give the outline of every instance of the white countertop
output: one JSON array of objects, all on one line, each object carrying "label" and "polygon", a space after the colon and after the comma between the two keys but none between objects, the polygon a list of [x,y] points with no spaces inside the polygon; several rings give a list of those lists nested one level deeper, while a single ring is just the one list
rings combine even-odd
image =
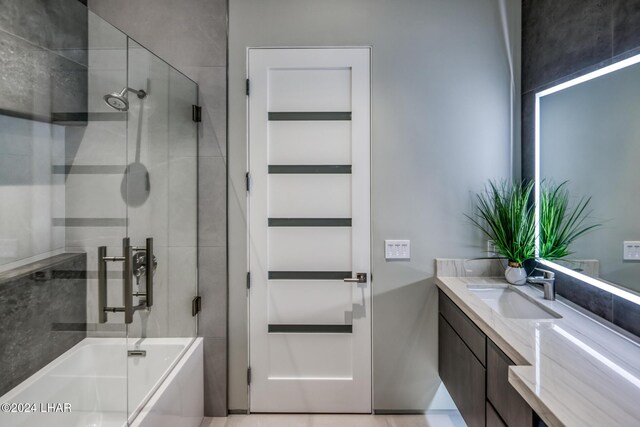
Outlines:
[{"label": "white countertop", "polygon": [[625,427],[640,426],[640,345],[561,302],[544,300],[541,291],[527,285],[516,287],[545,306],[562,316],[562,318],[539,320],[506,318],[494,311],[469,290],[466,286],[509,286],[504,279],[487,277],[436,277],[436,284],[468,317],[518,365],[509,368],[509,382],[549,426],[608,426]]}]

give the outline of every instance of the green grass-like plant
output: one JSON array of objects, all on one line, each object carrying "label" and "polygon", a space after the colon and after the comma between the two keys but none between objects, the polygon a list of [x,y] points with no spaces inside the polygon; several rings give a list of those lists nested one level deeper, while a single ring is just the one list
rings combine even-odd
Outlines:
[{"label": "green grass-like plant", "polygon": [[498,183],[491,181],[485,191],[476,195],[477,211],[472,215],[466,215],[483,233],[493,241],[498,252],[512,263],[521,265],[527,260],[535,257],[535,209],[533,203],[529,203],[530,198],[533,187],[533,182],[514,183],[510,184],[505,181]]},{"label": "green grass-like plant", "polygon": [[563,258],[571,254],[569,246],[578,238],[601,224],[586,224],[590,211],[587,209],[592,197],[582,197],[573,208],[569,208],[569,194],[566,187],[567,181],[557,185],[542,183],[540,191],[540,239],[539,258],[550,260],[555,260]]}]

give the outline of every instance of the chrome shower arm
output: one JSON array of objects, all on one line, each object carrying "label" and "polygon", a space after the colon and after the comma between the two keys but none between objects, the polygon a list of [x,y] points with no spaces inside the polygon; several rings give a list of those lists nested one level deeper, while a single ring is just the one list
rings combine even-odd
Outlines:
[{"label": "chrome shower arm", "polygon": [[126,88],[123,88],[119,95],[123,98],[127,92],[132,92],[136,94],[139,99],[142,99],[146,97],[147,93],[147,92],[142,89],[137,90],[129,87],[124,87]]}]

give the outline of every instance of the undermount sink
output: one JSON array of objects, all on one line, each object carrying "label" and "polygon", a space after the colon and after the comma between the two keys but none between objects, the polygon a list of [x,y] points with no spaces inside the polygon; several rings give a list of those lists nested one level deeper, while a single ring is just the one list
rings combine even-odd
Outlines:
[{"label": "undermount sink", "polygon": [[494,311],[507,318],[518,319],[554,319],[561,318],[561,316],[540,304],[516,289],[509,287],[492,287],[469,286],[468,289],[477,296]]}]

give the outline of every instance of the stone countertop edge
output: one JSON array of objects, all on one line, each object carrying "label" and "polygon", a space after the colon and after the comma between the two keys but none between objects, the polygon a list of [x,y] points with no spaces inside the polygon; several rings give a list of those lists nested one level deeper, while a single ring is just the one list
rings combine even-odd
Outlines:
[{"label": "stone countertop edge", "polygon": [[[604,346],[610,345],[609,351],[615,352],[615,348],[619,343],[622,352],[629,351],[616,360],[623,366],[629,366],[628,360],[640,360],[640,346],[631,347],[605,325],[600,325],[612,335],[595,330],[593,320],[562,302],[543,300],[541,292],[528,286],[517,287],[529,295],[536,298],[540,304],[559,314],[563,318],[543,321],[505,318],[493,310],[467,289],[467,285],[495,287],[508,287],[508,283],[501,277],[435,277],[435,283],[516,365],[509,368],[508,381],[549,427],[588,425],[600,426],[611,425],[628,425],[630,419],[640,426],[640,408],[629,409],[629,400],[622,396],[611,405],[611,397],[621,390],[612,389],[612,384],[626,384],[623,379],[610,374],[603,364],[594,363],[588,353],[577,351],[572,360],[554,360],[554,353],[564,356],[569,342],[552,333],[556,326],[571,331],[571,336],[586,339],[592,330],[594,335],[592,345],[601,351]],[[532,347],[531,336],[538,332],[546,338],[542,344],[538,344],[541,354],[536,355],[536,349]],[[536,385],[536,370],[534,366],[536,357],[542,358],[537,374],[542,376]],[[597,382],[598,376],[604,376],[606,381],[596,390],[590,382]],[[584,362],[583,370],[576,374],[574,367]],[[631,362],[636,374],[640,369],[638,362]],[[631,398],[640,397],[640,389],[636,389]],[[562,369],[562,374],[555,378],[554,369]],[[548,364],[550,359],[558,366],[552,369]],[[581,393],[576,384],[584,385]],[[570,381],[563,385],[562,378]]]}]

